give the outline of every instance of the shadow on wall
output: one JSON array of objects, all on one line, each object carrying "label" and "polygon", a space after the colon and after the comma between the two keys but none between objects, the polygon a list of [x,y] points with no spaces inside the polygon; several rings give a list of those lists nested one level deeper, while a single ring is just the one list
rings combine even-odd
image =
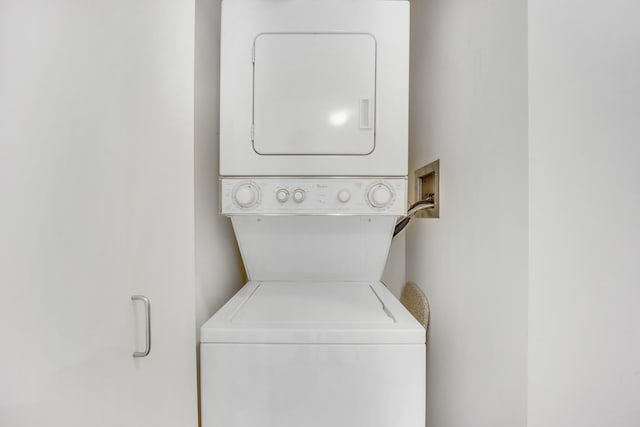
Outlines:
[{"label": "shadow on wall", "polygon": [[234,294],[245,281],[246,277],[233,231],[229,219],[219,214],[219,189],[218,182],[219,160],[219,52],[220,30],[220,2],[216,0],[197,0],[196,5],[195,42],[195,175],[195,242],[196,264],[196,324],[198,328],[222,305]]},{"label": "shadow on wall", "polygon": [[[246,281],[246,275],[230,220],[219,214],[219,187],[218,183],[219,165],[219,52],[220,30],[220,0],[197,0],[195,18],[195,88],[194,158],[195,174],[194,178],[195,192],[195,223],[196,319],[197,336],[199,342],[199,330],[202,324],[226,302]],[[197,342],[198,390],[199,392],[199,346]]]}]

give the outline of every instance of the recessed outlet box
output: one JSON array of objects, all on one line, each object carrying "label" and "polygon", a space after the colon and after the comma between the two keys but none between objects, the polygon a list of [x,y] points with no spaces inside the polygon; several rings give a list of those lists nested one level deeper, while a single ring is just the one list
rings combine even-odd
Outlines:
[{"label": "recessed outlet box", "polygon": [[439,159],[431,163],[430,163],[415,171],[415,177],[416,181],[415,186],[415,201],[424,200],[428,200],[433,201],[434,207],[421,210],[416,213],[414,217],[417,218],[439,218],[439,207],[440,203],[439,196],[439,178],[440,174],[439,169]]}]

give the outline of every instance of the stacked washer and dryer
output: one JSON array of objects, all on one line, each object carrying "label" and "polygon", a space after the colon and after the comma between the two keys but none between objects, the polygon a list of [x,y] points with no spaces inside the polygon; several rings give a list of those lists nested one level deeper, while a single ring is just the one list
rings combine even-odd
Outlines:
[{"label": "stacked washer and dryer", "polygon": [[249,282],[201,328],[201,401],[203,427],[423,427],[425,416],[425,331],[380,281],[397,217],[406,214],[409,35],[409,2],[395,0],[226,0],[222,1],[220,149],[221,213],[231,217]]}]

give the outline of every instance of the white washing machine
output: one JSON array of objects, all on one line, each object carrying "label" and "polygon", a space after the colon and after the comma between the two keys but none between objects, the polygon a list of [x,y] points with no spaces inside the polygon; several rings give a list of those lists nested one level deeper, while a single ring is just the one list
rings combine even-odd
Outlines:
[{"label": "white washing machine", "polygon": [[202,415],[203,426],[234,427],[424,427],[425,373],[425,331],[380,282],[263,282],[251,281],[202,327],[201,335]]},{"label": "white washing machine", "polygon": [[201,328],[201,410],[203,427],[424,427],[425,417],[425,331],[380,282],[397,217],[406,214],[409,23],[409,3],[397,0],[226,0],[222,1],[220,164],[220,213],[230,216],[250,282]]}]

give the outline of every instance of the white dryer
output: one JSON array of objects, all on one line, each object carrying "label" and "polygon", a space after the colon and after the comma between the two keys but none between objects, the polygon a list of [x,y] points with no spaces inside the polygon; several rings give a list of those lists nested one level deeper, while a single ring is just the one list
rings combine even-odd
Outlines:
[{"label": "white dryer", "polygon": [[256,0],[223,0],[222,7],[220,114],[220,176],[407,176],[409,54],[409,2],[394,0],[296,0],[278,1]]}]

